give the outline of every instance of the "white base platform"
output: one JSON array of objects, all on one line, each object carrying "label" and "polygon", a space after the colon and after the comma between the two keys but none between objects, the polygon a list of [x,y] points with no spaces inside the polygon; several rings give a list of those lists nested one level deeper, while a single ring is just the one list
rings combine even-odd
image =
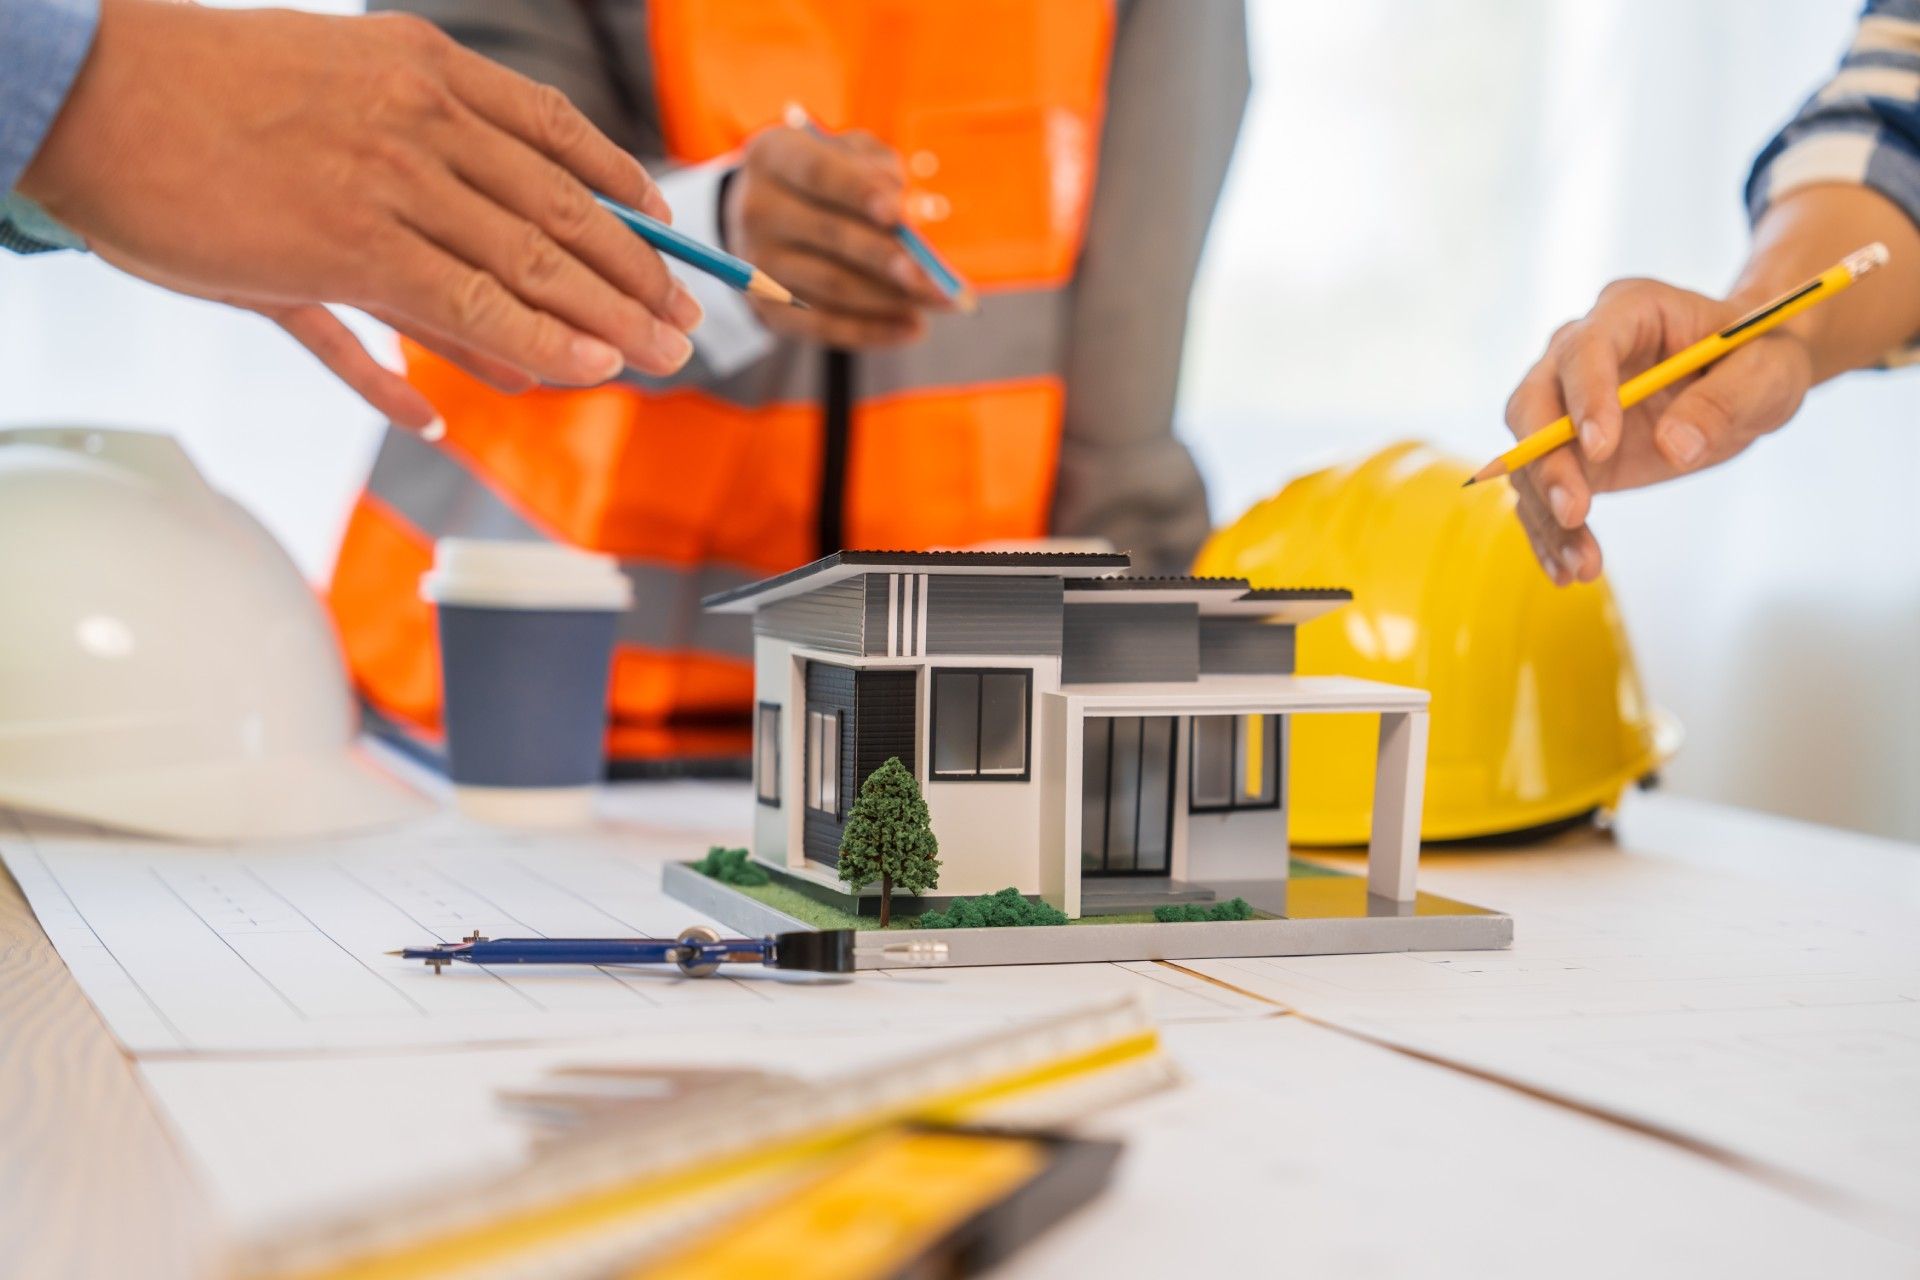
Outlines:
[{"label": "white base platform", "polygon": [[[1238,895],[1279,918],[1173,924],[1143,923],[925,930],[888,929],[888,942],[940,942],[948,948],[940,967],[1229,958],[1233,957],[1502,949],[1512,942],[1513,924],[1506,915],[1424,893],[1413,903],[1400,904],[1368,895],[1364,878],[1341,874],[1214,886],[1223,898]],[[669,863],[663,870],[662,888],[672,897],[751,937],[815,928],[681,863]],[[883,957],[863,957],[858,968],[891,968]]]}]

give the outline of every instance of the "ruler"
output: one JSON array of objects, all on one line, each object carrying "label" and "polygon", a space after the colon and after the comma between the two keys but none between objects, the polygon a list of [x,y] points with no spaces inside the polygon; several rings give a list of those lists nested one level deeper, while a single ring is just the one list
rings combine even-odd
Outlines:
[{"label": "ruler", "polygon": [[1096,1196],[1110,1180],[1120,1144],[1043,1133],[902,1127],[875,1135],[805,1184],[703,1231],[698,1237],[623,1275],[621,1280],[738,1280],[744,1276],[778,1275],[783,1280],[885,1280],[903,1275],[953,1277],[975,1275],[1012,1255],[1020,1246]]},{"label": "ruler", "polygon": [[709,1101],[696,1095],[671,1115],[607,1124],[554,1140],[513,1171],[449,1180],[382,1211],[323,1221],[243,1249],[236,1268],[240,1275],[281,1280],[472,1280],[525,1276],[565,1278],[617,1272],[689,1238],[701,1228],[794,1189],[878,1135],[908,1123],[1060,1126],[1123,1100],[1169,1086],[1178,1078],[1141,1003],[1129,999],[1022,1024],[824,1081],[787,1083],[750,1097],[731,1090]]}]

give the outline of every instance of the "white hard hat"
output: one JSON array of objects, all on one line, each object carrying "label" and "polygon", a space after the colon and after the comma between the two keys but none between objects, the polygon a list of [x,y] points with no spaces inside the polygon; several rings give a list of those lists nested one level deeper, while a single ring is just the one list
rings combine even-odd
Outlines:
[{"label": "white hard hat", "polygon": [[175,441],[160,434],[79,429],[0,430],[0,728],[0,804],[183,840],[301,837],[389,823],[424,810],[427,802],[387,774],[356,743],[356,715],[334,634],[319,602],[289,557],[258,522],[207,484]]}]

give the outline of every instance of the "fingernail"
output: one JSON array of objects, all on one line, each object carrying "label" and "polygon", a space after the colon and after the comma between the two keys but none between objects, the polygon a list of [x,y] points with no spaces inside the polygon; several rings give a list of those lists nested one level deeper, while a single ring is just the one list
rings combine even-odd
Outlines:
[{"label": "fingernail", "polygon": [[660,346],[663,353],[671,363],[673,370],[678,370],[686,364],[693,354],[693,345],[686,335],[679,330],[664,326],[661,331]]},{"label": "fingernail", "polygon": [[672,223],[672,210],[663,193],[657,187],[649,183],[646,192],[645,198],[639,207],[645,212],[664,222]]},{"label": "fingernail", "polygon": [[1564,566],[1569,580],[1578,580],[1583,564],[1582,557],[1577,548],[1571,545],[1566,545],[1561,547],[1558,554],[1561,562]]},{"label": "fingernail", "polygon": [[1579,427],[1579,437],[1584,452],[1591,456],[1597,452],[1601,443],[1601,436],[1599,427],[1597,423],[1590,419],[1581,423]]},{"label": "fingernail", "polygon": [[612,378],[622,370],[625,362],[619,351],[602,341],[586,336],[578,336],[573,339],[571,347],[572,354],[581,369],[593,380],[602,381]]},{"label": "fingernail", "polygon": [[1566,573],[1564,566],[1556,559],[1543,564],[1543,568],[1550,580],[1557,586],[1567,586]]},{"label": "fingernail", "polygon": [[870,215],[875,222],[883,226],[893,226],[898,222],[897,203],[893,196],[883,194],[872,197],[868,206]]},{"label": "fingernail", "polygon": [[699,325],[704,317],[704,311],[698,302],[684,284],[676,281],[669,304],[669,311],[674,322],[681,330],[691,330]]},{"label": "fingernail", "polygon": [[907,257],[897,257],[892,260],[890,271],[893,277],[903,285],[912,286],[919,282],[919,275],[917,266]]},{"label": "fingernail", "polygon": [[437,418],[420,429],[419,436],[429,442],[438,442],[446,436],[446,425],[443,419]]},{"label": "fingernail", "polygon": [[1564,487],[1557,485],[1549,487],[1547,497],[1550,508],[1557,521],[1563,526],[1570,527],[1572,523],[1572,500]]},{"label": "fingernail", "polygon": [[1662,430],[1662,437],[1666,452],[1672,461],[1682,466],[1690,466],[1703,455],[1706,445],[1704,434],[1697,428],[1685,422],[1669,422]]}]

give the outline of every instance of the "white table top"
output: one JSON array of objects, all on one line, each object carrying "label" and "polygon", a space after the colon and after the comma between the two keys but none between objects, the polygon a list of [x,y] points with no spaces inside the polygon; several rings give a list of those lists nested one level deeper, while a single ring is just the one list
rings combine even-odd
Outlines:
[{"label": "white table top", "polygon": [[[1128,1140],[1128,1159],[1112,1192],[1023,1254],[1007,1272],[1015,1276],[1158,1275],[1204,1266],[1308,1275],[1465,1274],[1916,1274],[1920,1252],[1792,1185],[1723,1157],[1485,1077],[1341,1032],[1275,1006],[1271,1015],[1182,1022],[1165,1033],[1191,1084],[1124,1109],[1102,1123]],[[9,880],[0,876],[0,1172],[0,1270],[13,1275],[206,1275],[222,1249],[215,1199],[150,1102],[142,1079],[103,1028]],[[1637,796],[1622,815],[1619,843],[1730,876],[1796,886],[1816,866],[1824,888],[1920,910],[1920,849],[1670,798]],[[321,1060],[236,1062],[203,1074],[190,1062],[149,1067],[154,1079],[195,1071],[190,1088],[168,1089],[177,1107],[199,1090],[208,1108],[289,1108],[360,1096],[377,1112],[382,1085],[403,1098],[411,1065],[346,1054]],[[1471,874],[1475,859],[1498,859],[1506,872],[1596,859],[1615,838],[1582,831],[1529,848],[1431,859],[1434,878]],[[688,791],[624,787],[617,806],[632,819],[669,822]],[[414,1117],[420,1132],[457,1141],[462,1114],[491,1093],[447,1086],[441,1114]],[[478,1083],[526,1068],[526,1051],[491,1050],[460,1057]]]}]

